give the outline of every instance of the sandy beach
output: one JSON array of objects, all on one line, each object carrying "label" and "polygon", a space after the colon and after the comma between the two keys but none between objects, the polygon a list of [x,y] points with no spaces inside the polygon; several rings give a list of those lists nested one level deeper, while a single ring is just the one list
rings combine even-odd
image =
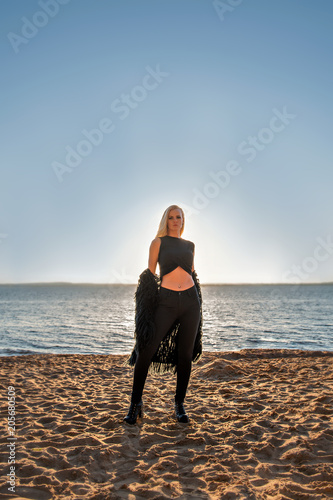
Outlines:
[{"label": "sandy beach", "polygon": [[[173,406],[175,377],[172,373],[148,376],[143,399],[144,414],[134,427],[121,422],[128,410],[132,379],[132,368],[124,366],[125,355],[32,355],[1,358],[1,396],[3,402],[1,416],[1,456],[3,464],[0,488],[0,498],[59,499],[160,499],[164,498],[199,499],[333,499],[333,352],[281,350],[244,350],[236,352],[205,352],[199,362],[193,366],[185,407],[191,420],[188,425],[175,421]],[[8,430],[8,393],[15,396],[15,430]],[[15,460],[11,478],[15,483],[15,495],[8,491],[9,457]]]}]

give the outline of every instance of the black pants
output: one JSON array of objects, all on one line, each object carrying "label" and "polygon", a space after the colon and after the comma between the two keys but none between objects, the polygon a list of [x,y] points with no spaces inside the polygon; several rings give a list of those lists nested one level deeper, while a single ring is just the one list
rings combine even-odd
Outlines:
[{"label": "black pants", "polygon": [[147,346],[143,352],[139,353],[134,369],[134,373],[132,395],[131,402],[138,403],[141,399],[150,363],[161,342],[171,327],[175,320],[179,319],[180,324],[178,332],[178,349],[177,382],[175,399],[180,402],[184,401],[191,371],[194,344],[200,319],[200,305],[198,293],[195,286],[182,291],[175,291],[160,286],[158,304],[154,319],[156,327],[156,333],[153,342]]}]

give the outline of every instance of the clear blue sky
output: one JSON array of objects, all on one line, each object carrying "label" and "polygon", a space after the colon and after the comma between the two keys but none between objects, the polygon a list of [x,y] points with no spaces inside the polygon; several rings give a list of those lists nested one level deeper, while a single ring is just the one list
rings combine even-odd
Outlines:
[{"label": "clear blue sky", "polygon": [[139,274],[147,267],[149,246],[165,208],[174,202],[184,207],[187,217],[184,238],[196,242],[195,268],[202,283],[314,282],[333,281],[333,255],[332,82],[333,1],[327,0],[246,0],[215,3],[207,0],[39,0],[3,0],[0,6],[2,74],[1,112],[0,283],[55,281],[90,282],[136,282]]}]

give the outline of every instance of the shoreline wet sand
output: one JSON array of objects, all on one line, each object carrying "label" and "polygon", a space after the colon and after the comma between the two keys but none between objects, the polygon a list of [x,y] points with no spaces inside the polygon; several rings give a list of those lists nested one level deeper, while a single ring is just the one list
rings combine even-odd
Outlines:
[{"label": "shoreline wet sand", "polygon": [[[199,362],[194,364],[185,404],[191,423],[182,424],[175,421],[173,403],[176,379],[173,373],[148,375],[143,398],[144,414],[134,427],[121,422],[129,407],[133,368],[123,365],[127,355],[63,355],[43,354],[0,358],[2,407],[1,430],[1,456],[4,466],[0,486],[0,498],[61,499],[159,499],[166,498],[221,499],[333,499],[333,351],[319,351],[246,349],[234,352],[204,352]],[[9,442],[7,397],[10,386],[15,392],[15,462],[15,495],[10,493],[6,476],[9,472]]]}]

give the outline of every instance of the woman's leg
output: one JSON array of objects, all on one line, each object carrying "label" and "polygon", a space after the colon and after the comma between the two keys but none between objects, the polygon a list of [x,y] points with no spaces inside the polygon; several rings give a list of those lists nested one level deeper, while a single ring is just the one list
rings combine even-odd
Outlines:
[{"label": "woman's leg", "polygon": [[180,317],[180,326],[178,332],[178,352],[177,375],[177,383],[176,388],[175,401],[182,402],[184,401],[191,373],[192,361],[194,345],[200,320],[200,305],[199,298],[195,289],[191,289],[186,300],[183,301],[183,311]]},{"label": "woman's leg", "polygon": [[168,332],[173,323],[177,318],[177,307],[173,307],[172,300],[168,300],[168,297],[163,295],[166,292],[162,291],[162,297],[160,294],[160,299],[155,314],[155,322],[156,330],[153,342],[147,346],[143,352],[139,353],[135,364],[134,371],[132,392],[131,401],[132,403],[136,403],[140,402],[149,368],[152,358],[158,348],[160,343]]}]

